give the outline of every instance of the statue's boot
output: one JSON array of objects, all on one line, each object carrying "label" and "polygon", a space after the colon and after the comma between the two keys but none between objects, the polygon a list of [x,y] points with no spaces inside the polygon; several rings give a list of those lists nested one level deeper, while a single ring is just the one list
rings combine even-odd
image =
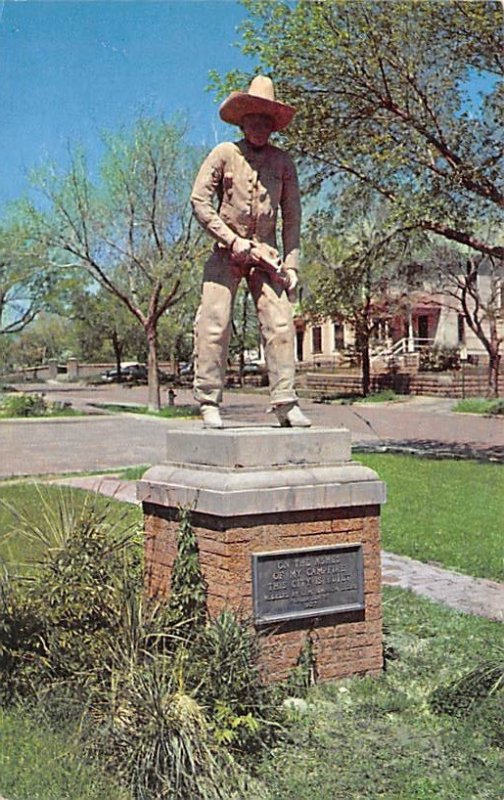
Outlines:
[{"label": "statue's boot", "polygon": [[297,427],[306,428],[311,426],[311,421],[302,412],[297,402],[291,402],[273,406],[274,410],[281,427]]},{"label": "statue's boot", "polygon": [[220,415],[219,406],[215,404],[205,403],[200,404],[200,412],[203,422],[203,427],[206,428],[219,429],[223,428],[223,423]]}]

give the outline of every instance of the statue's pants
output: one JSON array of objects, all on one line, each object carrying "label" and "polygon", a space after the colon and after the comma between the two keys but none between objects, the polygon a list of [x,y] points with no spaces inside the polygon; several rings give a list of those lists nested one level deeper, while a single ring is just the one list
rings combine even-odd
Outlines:
[{"label": "statue's pants", "polygon": [[217,404],[221,403],[226,371],[228,350],[231,333],[233,301],[241,279],[245,277],[256,306],[269,379],[271,404],[275,405],[295,401],[294,328],[291,305],[285,292],[280,285],[273,283],[267,273],[234,263],[226,250],[215,250],[205,265],[201,302],[195,320],[195,364],[194,397],[200,403],[210,403]]}]

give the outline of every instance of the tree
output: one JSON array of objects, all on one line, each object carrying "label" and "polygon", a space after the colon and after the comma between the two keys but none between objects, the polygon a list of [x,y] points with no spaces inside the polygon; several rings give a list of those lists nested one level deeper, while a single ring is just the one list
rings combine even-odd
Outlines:
[{"label": "tree", "polygon": [[504,267],[502,261],[466,250],[464,254],[460,248],[451,247],[434,250],[433,259],[438,268],[438,284],[447,299],[444,304],[462,315],[467,325],[477,337],[487,352],[489,360],[488,377],[488,394],[497,398],[501,355],[500,349],[504,338]]},{"label": "tree", "polygon": [[33,179],[51,206],[48,214],[32,207],[31,215],[37,226],[40,239],[46,247],[51,263],[84,270],[125,307],[142,326],[147,340],[148,358],[149,407],[156,409],[160,407],[158,371],[158,325],[166,311],[183,300],[187,293],[186,284],[200,260],[199,237],[192,222],[189,195],[196,163],[194,150],[186,144],[181,124],[139,119],[131,133],[108,134],[104,137],[105,153],[101,162],[99,181],[93,182],[83,152],[71,151],[70,168],[65,176],[52,169],[39,172]]},{"label": "tree", "polygon": [[[299,109],[283,138],[291,151],[301,156],[307,189],[319,190],[328,180],[340,190],[349,185],[367,187],[393,204],[395,216],[402,226],[416,226],[495,258],[504,256],[503,243],[477,237],[479,223],[500,217],[504,203],[501,165],[503,153],[502,97],[504,84],[496,80],[503,73],[501,4],[495,0],[467,2],[415,2],[411,0],[311,1],[269,3],[262,0],[243,0],[250,16],[243,26],[243,51],[258,58],[260,70],[273,74],[281,97]],[[222,93],[246,84],[248,78],[231,72],[223,82],[214,74],[214,82]],[[477,76],[487,79],[482,101],[475,105],[469,95],[469,80]]]},{"label": "tree", "polygon": [[249,288],[245,285],[239,287],[234,304],[232,326],[232,335],[229,348],[231,357],[238,356],[239,372],[239,384],[243,385],[245,361],[245,354],[247,350],[253,349],[257,349],[260,339],[260,335],[257,314]]},{"label": "tree", "polygon": [[10,343],[10,363],[15,366],[35,366],[43,364],[52,358],[64,362],[70,355],[74,354],[76,343],[74,332],[68,324],[68,320],[58,315],[42,310],[33,321],[17,334],[13,334],[9,337]]},{"label": "tree", "polygon": [[344,216],[338,223],[327,213],[312,217],[305,239],[304,256],[306,266],[304,270],[305,288],[302,310],[314,319],[332,318],[351,323],[355,333],[356,348],[360,357],[362,372],[362,392],[365,397],[370,390],[370,344],[380,324],[394,317],[401,309],[403,300],[415,279],[415,264],[410,255],[413,245],[410,233],[390,226],[385,204],[381,204],[374,214],[353,213],[357,220],[352,223]]},{"label": "tree", "polygon": [[27,223],[17,216],[13,211],[11,216],[0,225],[0,334],[14,334],[19,332],[34,320],[47,301],[52,289],[54,277],[50,270],[42,269],[43,263],[40,252],[36,248],[31,236],[31,232]]},{"label": "tree", "polygon": [[139,323],[129,312],[125,304],[101,287],[97,293],[85,289],[77,288],[74,293],[68,311],[73,324],[79,357],[91,360],[95,359],[97,354],[111,350],[114,356],[119,381],[121,381],[121,363],[126,353],[140,359],[139,350],[144,349],[145,337]]}]

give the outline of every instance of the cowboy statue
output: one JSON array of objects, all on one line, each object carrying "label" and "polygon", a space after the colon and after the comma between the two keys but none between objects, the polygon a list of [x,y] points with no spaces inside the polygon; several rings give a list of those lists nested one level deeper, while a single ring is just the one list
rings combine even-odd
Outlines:
[{"label": "cowboy statue", "polygon": [[[219,408],[222,398],[231,328],[233,301],[241,279],[245,278],[256,306],[269,379],[271,405],[281,426],[290,427],[309,427],[310,423],[299,407],[294,387],[294,328],[291,305],[298,277],[301,208],[296,169],[289,155],[268,142],[271,133],[287,127],[295,112],[295,108],[275,100],[272,79],[260,75],[251,82],[248,92],[232,92],[219,108],[222,120],[241,127],[245,138],[235,143],[227,142],[216,146],[202,164],[193,188],[191,200],[195,216],[207,233],[215,239],[213,251],[204,268],[202,296],[195,322],[195,368],[194,395],[200,407],[204,428],[223,428]],[[276,239],[277,215],[280,208],[282,221],[283,263],[279,256]],[[212,203],[217,196],[217,209]]]}]

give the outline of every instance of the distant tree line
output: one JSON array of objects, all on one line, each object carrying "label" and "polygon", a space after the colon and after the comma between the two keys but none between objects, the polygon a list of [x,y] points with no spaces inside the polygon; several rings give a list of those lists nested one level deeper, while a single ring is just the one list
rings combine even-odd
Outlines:
[{"label": "distant tree line", "polygon": [[[242,50],[257,60],[257,71],[272,74],[280,97],[296,106],[298,114],[279,139],[299,160],[305,204],[304,267],[304,313],[345,319],[353,324],[362,357],[364,392],[369,381],[369,346],[378,307],[385,316],[396,312],[390,288],[400,286],[404,297],[428,277],[431,284],[448,289],[451,298],[489,354],[489,389],[495,393],[500,362],[503,264],[502,210],[504,206],[502,97],[503,75],[501,8],[499,2],[412,2],[408,0],[345,2],[243,0],[249,15],[242,27]],[[0,333],[0,348],[13,339],[44,310],[44,325],[49,327],[51,312],[67,320],[74,339],[70,347],[82,354],[108,351],[119,363],[125,353],[146,355],[149,369],[149,404],[159,407],[158,351],[184,357],[198,299],[202,263],[210,243],[193,222],[188,197],[201,152],[188,144],[184,123],[140,118],[129,131],[104,135],[104,154],[95,177],[81,149],[73,147],[66,171],[49,165],[31,176],[42,202],[19,201],[0,224]],[[244,349],[257,335],[244,293],[236,305],[236,347],[243,361]],[[219,95],[247,86],[251,76],[234,72],[225,76],[211,75]],[[481,270],[491,275],[491,292],[485,299],[478,289]],[[477,99],[470,88],[478,78],[483,90]]]}]

